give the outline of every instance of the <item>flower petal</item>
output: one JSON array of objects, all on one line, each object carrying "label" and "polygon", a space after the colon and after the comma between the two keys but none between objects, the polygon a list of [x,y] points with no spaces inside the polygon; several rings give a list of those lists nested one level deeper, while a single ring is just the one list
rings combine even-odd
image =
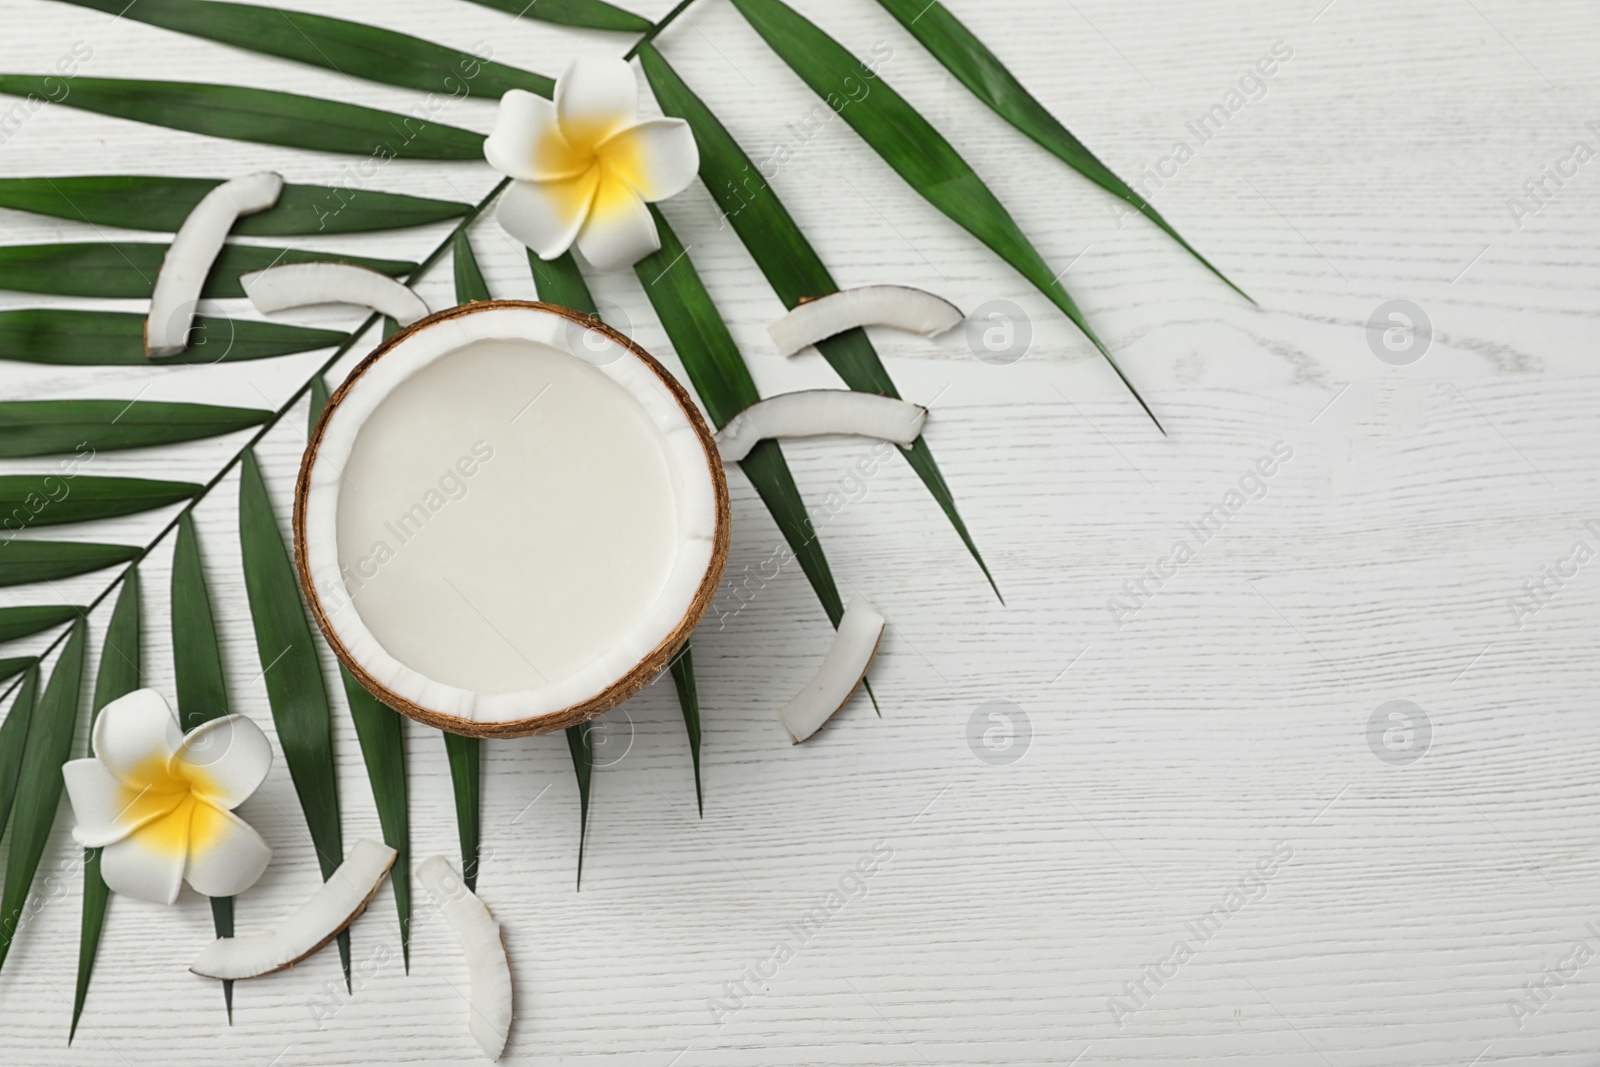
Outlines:
[{"label": "flower petal", "polygon": [[513,89],[504,94],[497,112],[494,128],[484,143],[484,157],[495,170],[521,181],[548,180],[575,176],[588,167],[591,153],[577,153],[562,135],[555,106],[551,101],[524,90]]},{"label": "flower petal", "polygon": [[580,177],[544,182],[514,182],[501,199],[496,214],[497,220],[506,232],[547,260],[556,258],[570,247],[583,224],[599,180],[599,168],[592,168]]},{"label": "flower petal", "polygon": [[147,824],[125,838],[106,847],[101,856],[101,874],[108,887],[120,894],[157,903],[170,904],[175,902],[183,877],[192,816],[197,803],[191,796],[169,813]]},{"label": "flower petal", "polygon": [[63,776],[75,819],[73,837],[79,844],[90,848],[101,847],[121,840],[142,826],[170,812],[183,800],[183,793],[130,789],[95,758],[72,760],[63,765]]},{"label": "flower petal", "polygon": [[233,896],[247,889],[257,881],[270,861],[272,850],[254,829],[233,813],[200,800],[194,807],[187,859],[183,877],[198,893],[213,897]]},{"label": "flower petal", "polygon": [[169,775],[187,780],[192,790],[200,797],[226,809],[232,809],[253,793],[265,778],[272,763],[272,745],[259,727],[246,716],[233,714],[208,721],[186,735],[169,763]]},{"label": "flower petal", "polygon": [[676,195],[693,181],[699,166],[698,148],[690,127],[683,120],[667,118],[648,120],[615,133],[596,149],[604,160],[647,201],[654,202]]},{"label": "flower petal", "polygon": [[182,738],[175,714],[155,689],[140,689],[112,701],[101,710],[93,731],[92,748],[96,756],[114,776],[135,789],[146,787],[154,777],[164,776],[167,764]]},{"label": "flower petal", "polygon": [[587,219],[577,237],[577,245],[584,258],[598,269],[607,270],[630,266],[660,247],[656,226],[639,194],[610,168],[606,167]]},{"label": "flower petal", "polygon": [[619,130],[634,124],[637,116],[638,86],[631,66],[624,60],[614,57],[576,59],[556,82],[554,101],[562,130],[568,141],[575,145],[593,145]]}]

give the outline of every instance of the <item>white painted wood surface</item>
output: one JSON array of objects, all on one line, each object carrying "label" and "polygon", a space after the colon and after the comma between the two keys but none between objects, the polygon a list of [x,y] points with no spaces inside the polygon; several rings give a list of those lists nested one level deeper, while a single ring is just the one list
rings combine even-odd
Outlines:
[{"label": "white painted wood surface", "polygon": [[[775,714],[827,647],[828,624],[792,566],[694,643],[705,722],[706,817],[696,820],[688,751],[670,687],[652,687],[607,720],[582,893],[575,893],[577,794],[559,736],[486,745],[482,894],[507,929],[520,1003],[507,1061],[526,1065],[610,1055],[637,1065],[996,1063],[1334,1065],[1600,1064],[1600,962],[1587,961],[1525,1019],[1508,1006],[1582,942],[1600,952],[1600,722],[1592,712],[1600,564],[1589,562],[1520,623],[1511,601],[1581,542],[1600,548],[1593,350],[1600,265],[1600,161],[1587,161],[1520,227],[1508,202],[1581,141],[1599,149],[1593,4],[1347,0],[1210,4],[952,0],[1039,97],[1125,177],[1154,166],[1279,41],[1293,52],[1260,91],[1150,195],[1177,227],[1262,302],[1249,308],[1156,232],[997,122],[868,0],[811,0],[801,6],[853,49],[893,48],[882,74],[945,131],[1033,235],[1172,432],[1161,439],[1089,348],[1022,280],[915,196],[837,121],[800,146],[794,128],[815,102],[725,3],[702,0],[662,45],[753,154],[795,149],[775,184],[845,286],[892,280],[934,289],[967,308],[1008,299],[1031,316],[1032,348],[1009,367],[974,360],[962,336],[877,338],[905,395],[935,404],[928,435],[1007,601],[999,604],[914,476],[895,459],[853,483],[861,442],[803,442],[786,449],[808,500],[850,496],[822,533],[836,576],[870,596],[892,623],[873,677],[884,717],[859,697],[810,744],[790,747]],[[174,909],[114,899],[82,1030],[66,1048],[78,931],[76,873],[44,892],[0,979],[0,1061],[21,1066],[237,1063],[241,1067],[472,1062],[461,961],[443,925],[420,916],[405,974],[388,890],[353,931],[362,986],[345,1002],[331,950],[288,973],[239,985],[232,1028],[215,987],[184,970],[211,932],[206,902],[188,892]],[[42,71],[80,39],[95,50],[84,74],[229,80],[403,108],[414,95],[255,57],[62,4],[3,0],[5,68]],[[231,175],[270,165],[299,181],[338,181],[346,159],[206,139],[51,107],[0,147],[5,175],[142,172]],[[666,206],[767,391],[837,384],[819,357],[776,358],[764,329],[781,308],[699,187]],[[322,355],[177,371],[0,366],[6,397],[135,396],[277,406]],[[306,3],[463,46],[487,39],[500,59],[555,74],[574,52],[620,53],[625,37],[565,31],[453,0]],[[238,568],[233,476],[198,511],[236,708],[272,730]],[[243,811],[279,851],[277,862],[236,908],[241,931],[263,927],[311,890],[318,876],[282,764]],[[1157,562],[1280,441],[1293,457],[1119,629],[1106,602]],[[447,769],[437,737],[409,729],[415,857],[456,849]],[[1364,324],[1389,299],[1418,303],[1434,324],[1431,350],[1406,368],[1375,359]],[[1431,721],[1431,748],[1409,766],[1379,760],[1368,744],[1368,718],[1392,699],[1413,701]],[[239,445],[236,439],[96,459],[96,471],[207,478]],[[485,166],[393,162],[380,187],[472,201],[495,181]],[[969,718],[990,700],[1024,709],[1032,741],[1009,766],[981,761],[967,742]],[[170,692],[166,543],[144,567],[148,678]],[[353,734],[341,707],[336,734],[348,838],[380,832]],[[733,581],[758,572],[778,534],[737,473]],[[522,253],[487,223],[472,237],[496,295],[532,295]],[[631,274],[591,278],[652,352],[674,357]],[[262,446],[269,484],[286,520],[304,407]],[[1189,927],[1266,860],[1274,874],[1202,946]],[[443,230],[295,243],[417,258]],[[4,212],[6,242],[93,238],[88,226]],[[107,573],[4,594],[5,604],[92,597]],[[141,541],[168,518],[158,513],[68,535]],[[442,120],[487,130],[493,105],[452,103]],[[64,812],[45,865],[74,863]],[[294,321],[352,325],[355,312],[326,311]],[[448,271],[434,271],[423,294],[447,302]],[[5,307],[61,303],[7,293]],[[1142,981],[1137,1011],[1112,1011]],[[1170,974],[1180,938],[1197,946]]]}]

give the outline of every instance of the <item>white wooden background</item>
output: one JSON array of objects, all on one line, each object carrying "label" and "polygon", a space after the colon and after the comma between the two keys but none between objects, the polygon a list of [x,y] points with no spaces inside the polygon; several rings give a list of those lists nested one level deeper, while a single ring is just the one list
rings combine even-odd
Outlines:
[{"label": "white wooden background", "polygon": [[[505,925],[520,995],[509,1063],[573,1062],[608,1054],[638,1065],[1221,1063],[1318,1066],[1600,1063],[1600,962],[1589,961],[1528,1018],[1507,1007],[1580,941],[1600,950],[1600,719],[1593,713],[1600,564],[1588,564],[1520,626],[1509,601],[1582,540],[1597,549],[1600,380],[1590,372],[1600,278],[1600,162],[1590,161],[1520,228],[1507,202],[1581,141],[1600,149],[1595,6],[1573,0],[1236,0],[1221,4],[950,0],[1040,97],[1121,174],[1136,178],[1281,40],[1293,51],[1264,89],[1151,196],[1169,219],[1262,302],[1249,308],[1159,235],[993,118],[869,0],[806,0],[801,6],[857,52],[893,48],[882,74],[951,138],[1034,237],[1172,431],[1161,439],[1086,344],[1019,277],[910,192],[838,121],[797,150],[775,184],[844,285],[890,280],[931,287],[968,308],[1004,298],[1031,315],[1032,350],[1009,367],[974,360],[962,336],[877,339],[905,394],[937,401],[927,434],[1007,600],[999,604],[908,467],[891,459],[823,531],[834,573],[882,606],[893,626],[873,675],[884,717],[858,697],[813,743],[791,748],[775,715],[827,646],[829,627],[796,567],[694,641],[705,724],[706,816],[697,820],[687,748],[671,688],[658,684],[609,718],[581,894],[573,891],[578,796],[560,736],[486,745],[482,894]],[[336,953],[238,988],[232,1028],[217,989],[184,969],[211,932],[206,902],[188,892],[173,909],[114,899],[83,1028],[66,1048],[80,907],[76,877],[25,929],[0,978],[0,1062],[22,1065],[234,1064],[243,1067],[469,1062],[463,963],[442,923],[418,917],[409,976],[399,967],[393,899],[386,890],[353,932],[362,988],[335,1003]],[[41,0],[2,0],[4,67],[42,72],[80,39],[95,50],[82,73],[241,82],[404,109],[415,97]],[[0,150],[0,172],[234,174],[270,166],[296,181],[337,181],[347,159],[208,139],[49,107]],[[814,101],[722,0],[702,0],[661,42],[754,156],[787,142]],[[837,383],[819,357],[778,360],[763,331],[780,306],[698,186],[666,206],[766,391]],[[178,371],[0,367],[8,397],[115,396],[277,406],[322,354]],[[557,73],[574,53],[621,53],[627,37],[565,31],[455,0],[302,2]],[[236,707],[272,730],[240,580],[232,477],[198,511]],[[241,932],[264,927],[316,886],[315,866],[282,763],[243,812],[277,848],[277,862],[236,908]],[[1106,608],[1280,440],[1294,458],[1121,629]],[[1109,1006],[1278,844],[1285,860],[1266,887],[1119,1025]],[[456,850],[447,769],[437,737],[409,729],[415,856]],[[1433,322],[1432,349],[1407,368],[1376,360],[1364,324],[1389,299],[1415,301]],[[1412,700],[1431,721],[1431,748],[1409,766],[1380,761],[1367,743],[1368,718],[1390,699]],[[238,446],[239,438],[95,459],[95,472],[208,477]],[[381,188],[473,201],[495,181],[484,165],[393,162]],[[984,763],[966,742],[973,710],[998,699],[1026,711],[1032,741],[1014,764]],[[744,979],[873,849],[889,858],[775,974]],[[166,617],[169,541],[144,565],[148,678],[171,693]],[[824,500],[868,448],[831,440],[786,449],[808,499]],[[779,538],[748,484],[736,472],[733,580],[760,566]],[[341,707],[336,738],[348,839],[380,832],[352,731]],[[675,359],[636,281],[626,272],[590,279],[652,352]],[[532,296],[523,255],[488,222],[472,238],[497,296]],[[303,436],[303,407],[261,449],[283,521]],[[444,228],[295,243],[417,258]],[[6,242],[94,238],[88,227],[4,212]],[[5,590],[5,604],[93,596],[106,573],[43,589]],[[164,512],[66,535],[141,541],[168,519]],[[451,103],[442,120],[486,131],[492,103]],[[45,864],[73,863],[64,811]],[[355,312],[329,310],[296,321],[351,325]],[[423,294],[448,302],[448,271],[435,271]],[[739,980],[749,991],[736,1011],[713,1010]]]}]

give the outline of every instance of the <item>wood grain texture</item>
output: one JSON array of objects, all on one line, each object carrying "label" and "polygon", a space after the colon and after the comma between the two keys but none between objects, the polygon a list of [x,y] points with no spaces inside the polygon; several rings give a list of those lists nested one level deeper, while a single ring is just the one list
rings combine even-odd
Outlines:
[{"label": "wood grain texture", "polygon": [[[882,73],[962,150],[1051,262],[1173,435],[1163,441],[1092,350],[1026,283],[912,193],[838,121],[806,124],[816,102],[727,5],[702,0],[659,43],[755,159],[790,148],[774,184],[843,286],[890,281],[929,287],[969,310],[1008,300],[1029,318],[1026,358],[1003,367],[975,359],[966,337],[873,336],[904,396],[934,405],[927,435],[1007,603],[1001,606],[909,467],[856,441],[805,441],[785,447],[842,587],[867,593],[892,624],[872,676],[883,719],[859,696],[811,743],[789,746],[776,713],[825,651],[831,631],[797,567],[769,576],[778,535],[747,481],[730,475],[735,534],[723,588],[693,640],[704,727],[705,819],[695,819],[692,767],[671,683],[653,685],[604,718],[582,893],[573,893],[579,799],[561,738],[486,743],[481,894],[504,925],[520,998],[507,1061],[526,1064],[599,1058],[655,1067],[763,1064],[1222,1064],[1305,1067],[1600,1063],[1600,962],[1589,961],[1522,1019],[1507,1007],[1583,941],[1600,953],[1600,665],[1593,654],[1600,562],[1585,562],[1530,614],[1515,603],[1580,541],[1600,551],[1600,379],[1591,372],[1600,280],[1600,159],[1585,163],[1520,225],[1509,202],[1582,141],[1600,149],[1593,4],[1347,0],[1210,4],[948,0],[1049,107],[1263,307],[1252,310],[1155,230],[1001,124],[867,0],[802,0],[799,6],[855,51],[892,47]],[[236,1025],[186,964],[212,934],[206,902],[188,892],[170,910],[115,898],[76,1045],[66,1048],[81,884],[64,812],[46,855],[38,904],[0,977],[0,1059],[28,1067],[231,1064],[288,1067],[471,1062],[463,961],[440,918],[419,899],[408,977],[387,889],[352,930],[357,989],[345,996],[333,953],[236,989]],[[8,68],[43,72],[80,40],[94,48],[84,74],[239,82],[404,110],[416,97],[36,0],[0,0]],[[157,173],[226,176],[269,166],[300,182],[354,181],[341,157],[226,143],[49,106],[0,143],[4,174]],[[104,397],[276,407],[326,356],[313,354],[188,369],[0,365],[5,398]],[[838,384],[819,356],[778,359],[764,328],[783,309],[699,187],[664,205],[766,392]],[[295,6],[372,21],[553,75],[575,54],[620,54],[628,37],[571,31],[451,0],[299,0]],[[273,731],[244,602],[232,474],[197,511],[235,709]],[[264,929],[320,882],[282,761],[243,811],[281,857],[236,906],[240,932]],[[408,722],[414,856],[456,855],[448,769],[437,741]],[[95,458],[91,472],[206,480],[240,445],[236,437]],[[470,203],[495,182],[484,166],[392,161],[374,186]],[[1378,361],[1366,322],[1394,298],[1421,305],[1433,325],[1432,348],[1410,367]],[[676,372],[680,367],[633,276],[589,275],[606,315]],[[148,680],[170,695],[169,537],[144,566]],[[1409,766],[1379,760],[1367,739],[1374,711],[1400,698],[1426,713],[1432,746]],[[969,720],[992,700],[1024,710],[1032,738],[1016,763],[984,763],[969,744]],[[381,834],[343,702],[334,723],[347,839]],[[1279,844],[1287,858],[1172,975],[1145,976]],[[257,449],[278,515],[286,519],[304,436],[304,403]],[[473,239],[494,296],[532,298],[525,254],[487,221]],[[297,246],[415,260],[448,230],[439,225],[392,234],[301,239]],[[1203,144],[1188,129],[1280,41],[1294,54]],[[6,243],[133,238],[62,220],[0,212]],[[1293,452],[1211,537],[1189,533],[1280,442]],[[1106,604],[1188,538],[1194,555],[1118,622]],[[0,593],[5,604],[86,602],[106,583],[106,572]],[[143,542],[171,511],[49,532],[55,537]],[[492,102],[449,102],[441,121],[487,131]],[[355,311],[317,308],[290,321],[349,330]],[[419,287],[434,307],[450,304],[448,268]],[[0,294],[0,307],[67,305],[61,298]],[[0,473],[47,470],[51,461],[2,461]],[[14,656],[45,647],[52,633],[0,650]],[[1142,981],[1137,1011],[1112,1011]]]}]

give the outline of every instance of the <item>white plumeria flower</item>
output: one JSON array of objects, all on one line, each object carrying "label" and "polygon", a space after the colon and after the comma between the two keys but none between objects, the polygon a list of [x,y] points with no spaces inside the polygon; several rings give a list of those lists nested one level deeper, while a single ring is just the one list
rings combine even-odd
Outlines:
[{"label": "white plumeria flower", "polygon": [[267,866],[272,850],[256,831],[231,812],[263,782],[272,761],[271,744],[257,725],[241,714],[218,717],[183,735],[174,712],[155,689],[139,689],[107,704],[97,718],[91,741],[94,757],[66,762],[62,770],[76,821],[73,836],[84,847],[102,847],[101,875],[110,889],[128,896],[169,905],[176,900],[182,880],[204,896],[231,897],[254,884]]},{"label": "white plumeria flower", "polygon": [[491,167],[515,180],[499,203],[497,221],[513,237],[549,261],[574,245],[594,267],[605,270],[630,266],[661,247],[655,225],[645,205],[680,193],[694,179],[700,159],[693,135],[685,121],[670,118],[638,120],[638,90],[633,71],[624,60],[577,59],[557,81],[552,102],[525,90],[509,90],[502,98],[495,125],[483,148]]}]

